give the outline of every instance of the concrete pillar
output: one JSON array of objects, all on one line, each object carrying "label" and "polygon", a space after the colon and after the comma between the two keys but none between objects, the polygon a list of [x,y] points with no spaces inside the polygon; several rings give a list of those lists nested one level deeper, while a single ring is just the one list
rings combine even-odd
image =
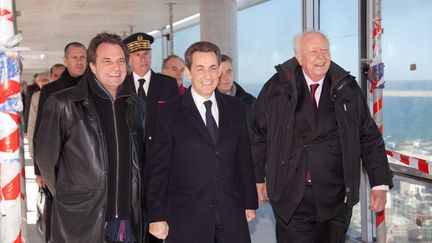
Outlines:
[{"label": "concrete pillar", "polygon": [[234,63],[233,64],[235,79],[236,81],[237,73],[237,0],[200,0],[200,38],[204,41],[209,41],[217,45],[220,49],[222,54],[226,54],[232,58]]}]

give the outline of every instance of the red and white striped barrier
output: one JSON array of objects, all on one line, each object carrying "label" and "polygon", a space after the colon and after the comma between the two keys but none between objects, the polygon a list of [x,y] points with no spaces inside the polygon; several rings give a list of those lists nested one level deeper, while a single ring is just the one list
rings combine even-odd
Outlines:
[{"label": "red and white striped barrier", "polygon": [[[371,90],[373,93],[373,113],[374,119],[382,135],[384,133],[383,116],[382,103],[383,99],[384,77],[384,65],[382,61],[381,50],[381,36],[383,32],[381,25],[381,0],[374,0],[374,18],[372,22],[373,30],[372,63],[370,64],[369,79],[372,83],[371,86]],[[386,233],[385,214],[385,210],[381,211],[383,212],[376,213],[376,227],[377,231],[376,238],[378,243],[384,243],[387,241]]]},{"label": "red and white striped barrier", "polygon": [[0,0],[0,214],[0,243],[19,243],[26,242],[26,210],[24,189],[24,167],[19,155],[19,145],[20,143],[19,130],[20,121],[18,113],[22,110],[22,105],[20,93],[20,80],[19,59],[18,52],[13,50],[14,43],[13,39],[14,35],[12,0]]},{"label": "red and white striped barrier", "polygon": [[390,150],[386,150],[387,155],[405,164],[410,167],[418,170],[429,175],[431,174],[432,170],[432,162],[422,159],[410,156],[408,156],[398,152]]}]

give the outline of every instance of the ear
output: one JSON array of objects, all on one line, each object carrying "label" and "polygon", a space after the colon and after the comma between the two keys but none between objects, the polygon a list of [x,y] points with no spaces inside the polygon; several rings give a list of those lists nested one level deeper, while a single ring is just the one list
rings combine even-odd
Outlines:
[{"label": "ear", "polygon": [[189,68],[186,67],[185,70],[186,76],[187,76],[190,81],[191,79],[191,70],[190,72]]},{"label": "ear", "polygon": [[89,64],[91,71],[94,73],[92,74],[96,74],[96,68],[95,64],[91,63],[90,62],[90,66]]},{"label": "ear", "polygon": [[303,60],[302,55],[299,53],[295,53],[295,57],[300,65],[301,66],[302,66]]}]

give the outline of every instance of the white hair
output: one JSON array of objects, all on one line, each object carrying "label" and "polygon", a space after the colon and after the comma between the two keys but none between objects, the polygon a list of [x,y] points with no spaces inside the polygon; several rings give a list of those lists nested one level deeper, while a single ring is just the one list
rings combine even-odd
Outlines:
[{"label": "white hair", "polygon": [[312,33],[316,33],[321,35],[326,39],[328,46],[330,45],[329,40],[326,35],[322,32],[317,30],[309,30],[302,32],[296,35],[295,36],[293,39],[293,49],[295,54],[298,54],[300,51],[301,42],[303,38],[307,35]]}]

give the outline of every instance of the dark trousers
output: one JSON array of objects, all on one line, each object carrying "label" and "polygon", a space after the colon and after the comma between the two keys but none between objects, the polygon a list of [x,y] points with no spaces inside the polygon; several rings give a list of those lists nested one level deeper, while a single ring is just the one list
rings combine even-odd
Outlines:
[{"label": "dark trousers", "polygon": [[276,237],[278,243],[344,243],[346,235],[350,222],[352,213],[352,207],[347,207],[333,218],[323,222],[319,222],[314,200],[312,187],[309,184],[306,188],[304,196],[302,200],[289,222],[283,221],[281,217],[275,214],[276,222]]},{"label": "dark trousers", "polygon": [[215,204],[217,205],[216,207],[215,224],[214,243],[225,243],[224,236],[224,231],[222,222],[218,203]]}]

